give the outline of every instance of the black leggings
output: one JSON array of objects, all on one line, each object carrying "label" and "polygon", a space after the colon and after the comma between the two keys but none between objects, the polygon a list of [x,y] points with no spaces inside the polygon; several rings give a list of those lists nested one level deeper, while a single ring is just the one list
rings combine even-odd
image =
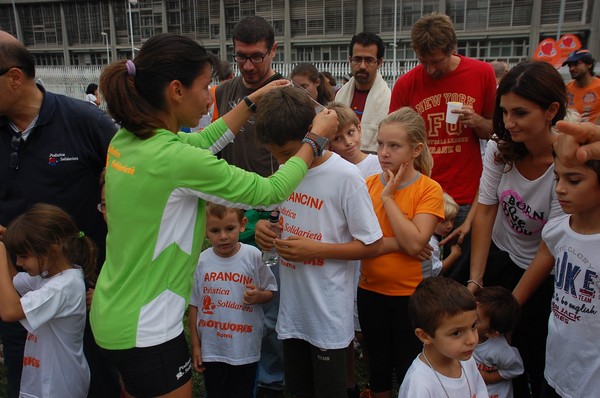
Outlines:
[{"label": "black leggings", "polygon": [[358,288],[357,303],[360,323],[368,354],[368,364],[370,372],[370,387],[373,392],[384,392],[392,389],[392,375],[395,370],[398,384],[401,384],[408,369],[422,348],[422,344],[415,335],[410,319],[408,308],[409,296],[389,296]]}]

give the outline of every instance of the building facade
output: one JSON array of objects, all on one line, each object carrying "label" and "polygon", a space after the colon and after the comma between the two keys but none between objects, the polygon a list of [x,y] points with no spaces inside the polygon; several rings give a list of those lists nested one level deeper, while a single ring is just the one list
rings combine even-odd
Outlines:
[{"label": "building facade", "polygon": [[34,55],[38,65],[101,65],[116,59],[130,58],[147,39],[158,33],[171,32],[189,36],[223,59],[231,60],[233,53],[231,34],[236,23],[245,16],[258,15],[268,20],[274,27],[279,46],[276,61],[291,64],[297,62],[340,62],[348,60],[348,45],[352,35],[363,30],[379,33],[387,45],[385,61],[416,60],[410,45],[410,28],[421,15],[436,11],[448,14],[454,22],[459,39],[458,53],[483,60],[501,59],[513,63],[531,57],[539,41],[547,37],[557,37],[565,33],[575,33],[592,53],[600,54],[600,2],[592,0],[141,0],[61,0],[0,0],[0,29],[10,32],[24,43]]}]

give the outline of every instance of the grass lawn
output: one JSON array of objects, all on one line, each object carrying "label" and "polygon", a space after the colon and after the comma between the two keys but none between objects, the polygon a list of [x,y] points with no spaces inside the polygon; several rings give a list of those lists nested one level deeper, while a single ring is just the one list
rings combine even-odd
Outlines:
[{"label": "grass lawn", "polygon": [[[204,384],[202,375],[193,370],[193,398],[204,398]],[[362,388],[365,384],[367,380],[365,367],[363,365],[362,361],[356,360],[356,378],[358,385]],[[6,370],[4,365],[0,364],[0,398],[6,397]],[[184,329],[189,343],[189,332],[187,310],[184,319]],[[203,250],[209,246],[209,242],[205,240],[202,250]],[[395,390],[397,395],[397,387]]]},{"label": "grass lawn", "polygon": [[[193,372],[193,398],[204,398],[204,385],[202,375],[194,371]],[[366,381],[366,372],[362,362],[357,360],[356,363],[356,375],[359,386],[363,387]],[[3,364],[0,364],[0,397],[6,397],[6,369]],[[184,320],[185,322],[185,331],[189,342],[189,330],[187,326],[187,313]]]}]

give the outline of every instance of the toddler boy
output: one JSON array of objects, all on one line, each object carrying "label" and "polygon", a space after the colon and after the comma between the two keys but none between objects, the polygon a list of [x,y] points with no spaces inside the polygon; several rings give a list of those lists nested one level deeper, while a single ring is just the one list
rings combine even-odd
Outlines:
[{"label": "toddler boy", "polygon": [[518,322],[520,314],[520,306],[510,291],[500,286],[494,286],[481,288],[475,294],[479,321],[477,326],[479,338],[479,342],[473,354],[481,375],[486,384],[490,398],[513,398],[512,379],[519,376],[524,372],[523,361],[517,348],[510,346],[504,336],[513,331]]},{"label": "toddler boy", "polygon": [[433,398],[442,397],[488,397],[487,391],[472,354],[478,341],[477,328],[477,304],[474,297],[465,286],[449,278],[441,277],[433,277],[422,280],[409,300],[409,311],[416,335],[424,344],[422,353],[418,355],[407,372],[399,392],[398,398],[429,397]]},{"label": "toddler boy", "polygon": [[204,373],[206,391],[209,396],[250,398],[254,397],[255,381],[261,347],[262,331],[264,322],[262,309],[260,304],[270,301],[277,288],[276,280],[269,267],[263,265],[261,252],[255,247],[239,242],[239,235],[245,228],[247,220],[244,216],[244,210],[206,203],[206,235],[212,246],[201,253],[198,266],[195,272],[193,291],[189,307],[190,336],[192,345],[192,360],[194,368],[199,372]]},{"label": "toddler boy", "polygon": [[445,192],[443,194],[445,219],[437,224],[434,230],[434,233],[430,239],[429,244],[432,248],[431,258],[422,262],[423,276],[425,278],[433,276],[443,275],[460,257],[462,252],[459,244],[455,242],[451,244],[449,255],[445,259],[440,246],[440,241],[448,235],[453,230],[454,224],[454,220],[460,208],[459,206],[450,195]]}]

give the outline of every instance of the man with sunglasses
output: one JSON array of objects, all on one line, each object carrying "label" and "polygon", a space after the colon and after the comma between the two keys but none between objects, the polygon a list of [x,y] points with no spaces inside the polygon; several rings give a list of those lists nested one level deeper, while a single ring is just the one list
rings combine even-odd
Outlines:
[{"label": "man with sunglasses", "polygon": [[352,72],[352,78],[336,94],[336,101],[349,106],[354,110],[361,122],[362,137],[361,144],[361,150],[372,153],[377,153],[377,132],[379,123],[388,113],[391,95],[391,90],[380,74],[379,69],[383,62],[385,47],[382,39],[376,33],[362,32],[353,36],[349,48],[349,60]]},{"label": "man with sunglasses", "polygon": [[[7,225],[30,206],[39,202],[53,204],[62,208],[72,216],[81,230],[95,241],[99,249],[99,265],[104,260],[106,225],[96,207],[100,197],[99,177],[105,163],[109,142],[118,128],[104,112],[86,102],[47,92],[42,86],[36,84],[34,59],[27,49],[16,39],[5,31],[0,32],[0,240]],[[5,361],[8,371],[8,397],[18,397],[26,332],[19,323],[7,323],[0,321],[0,336],[4,345]],[[98,394],[89,396],[114,397],[103,390]],[[118,380],[115,375],[115,392],[118,397]],[[99,387],[107,387],[109,383],[100,383]]]}]

